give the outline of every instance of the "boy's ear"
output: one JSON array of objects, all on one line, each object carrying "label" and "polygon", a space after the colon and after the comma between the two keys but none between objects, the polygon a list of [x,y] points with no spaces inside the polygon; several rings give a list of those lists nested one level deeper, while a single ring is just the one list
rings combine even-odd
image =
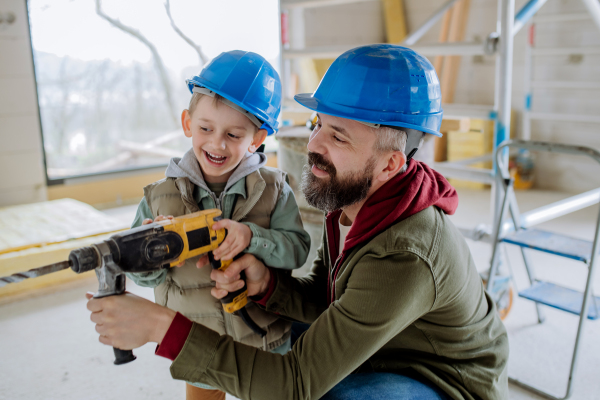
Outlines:
[{"label": "boy's ear", "polygon": [[249,153],[254,153],[262,144],[265,140],[267,136],[268,132],[264,129],[262,129],[257,131],[254,135],[253,140],[250,145],[248,149]]},{"label": "boy's ear", "polygon": [[186,108],[182,113],[181,118],[182,126],[185,136],[189,138],[192,137],[191,126],[191,116],[188,110]]}]

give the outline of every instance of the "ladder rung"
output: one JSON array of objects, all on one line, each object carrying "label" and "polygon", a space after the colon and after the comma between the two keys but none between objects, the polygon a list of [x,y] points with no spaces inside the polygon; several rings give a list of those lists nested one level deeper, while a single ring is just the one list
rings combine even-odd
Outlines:
[{"label": "ladder rung", "polygon": [[561,56],[574,54],[595,55],[600,54],[600,46],[596,46],[592,47],[576,47],[554,48],[533,48],[531,53],[535,56]]},{"label": "ladder rung", "polygon": [[[449,42],[447,43],[438,43],[407,46],[424,56],[449,55],[459,55],[463,56],[484,55],[486,54],[484,43],[476,42]],[[357,45],[344,45],[326,46],[312,47],[300,49],[283,50],[282,55],[283,59],[310,58],[317,59],[334,58],[351,49],[360,46],[358,43]]]},{"label": "ladder rung", "polygon": [[569,122],[596,123],[600,123],[600,116],[594,115],[568,114],[550,113],[532,112],[528,114],[530,118],[538,120],[558,121]]},{"label": "ladder rung", "polygon": [[535,229],[523,229],[503,238],[502,241],[522,247],[525,247],[548,253],[553,254],[587,263],[590,261],[592,249],[592,242],[546,231]]},{"label": "ladder rung", "polygon": [[[578,291],[560,286],[549,282],[537,281],[531,286],[523,291],[519,292],[519,296],[557,309],[575,314],[580,315],[583,302],[583,294]],[[600,315],[600,297],[592,297],[589,303],[588,308],[587,318],[593,320],[598,319]]]},{"label": "ladder rung", "polygon": [[600,82],[569,81],[531,81],[531,87],[537,89],[578,89],[595,90],[600,89]]}]

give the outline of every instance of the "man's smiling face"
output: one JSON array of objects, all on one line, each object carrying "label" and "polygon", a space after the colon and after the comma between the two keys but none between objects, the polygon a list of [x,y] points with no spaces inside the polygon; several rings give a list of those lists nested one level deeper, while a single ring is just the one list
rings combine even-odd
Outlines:
[{"label": "man's smiling face", "polygon": [[302,191],[311,205],[326,212],[336,210],[357,203],[366,198],[373,182],[373,175],[377,160],[374,146],[376,139],[376,133],[370,128],[356,121],[318,113],[317,123],[310,137],[308,148],[308,164],[303,171],[302,184]]}]

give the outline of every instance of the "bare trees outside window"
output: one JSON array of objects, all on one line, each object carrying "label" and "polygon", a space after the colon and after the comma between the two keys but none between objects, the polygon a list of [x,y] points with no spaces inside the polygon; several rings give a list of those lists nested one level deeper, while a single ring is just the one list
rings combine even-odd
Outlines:
[{"label": "bare trees outside window", "polygon": [[38,93],[48,177],[50,181],[70,177],[163,165],[172,157],[182,155],[190,146],[179,125],[181,111],[186,108],[190,96],[184,81],[199,72],[203,65],[221,52],[236,49],[256,51],[277,66],[279,55],[278,9],[277,0],[227,0],[221,1],[189,0],[28,0]]}]

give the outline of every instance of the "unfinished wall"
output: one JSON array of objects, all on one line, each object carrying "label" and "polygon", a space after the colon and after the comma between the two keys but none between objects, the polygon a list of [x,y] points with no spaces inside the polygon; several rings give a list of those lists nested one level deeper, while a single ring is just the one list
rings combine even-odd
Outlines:
[{"label": "unfinished wall", "polygon": [[[551,155],[540,153],[537,157],[537,170],[536,187],[573,192],[579,192],[600,186],[600,167],[594,162],[580,157]],[[536,56],[533,60],[534,79],[542,81],[565,81],[600,82],[600,55],[584,55],[580,57],[574,49],[573,55],[555,56]],[[455,97],[455,103],[493,104],[495,57],[462,57]],[[533,112],[597,115],[600,105],[600,90],[535,89],[533,93]],[[600,48],[600,31],[590,18],[584,21],[545,23],[536,24],[536,48],[546,48],[595,46]],[[539,121],[532,122],[532,140],[537,140],[584,145],[600,149],[600,124]],[[482,39],[495,29],[497,2],[493,0],[471,0],[471,9],[468,21],[466,40]],[[527,33],[525,27],[516,35],[514,43],[514,64],[512,94],[512,108],[518,111],[516,123],[517,133],[521,132],[521,112],[524,106],[523,75],[525,48]],[[430,14],[432,9],[441,5],[444,1],[432,0],[406,0],[405,4],[408,17],[409,32],[419,26]],[[585,13],[586,9],[580,0],[549,0],[537,14],[560,14]],[[421,39],[422,43],[437,41],[438,33],[438,27]],[[525,0],[516,0],[516,11],[524,4]]]},{"label": "unfinished wall", "polygon": [[0,206],[41,201],[46,200],[46,189],[37,99],[25,0],[0,0],[0,13],[6,15],[11,12],[16,18],[12,24],[0,23],[0,194]]},{"label": "unfinished wall", "polygon": [[[305,29],[301,47],[346,44],[360,44],[384,41],[382,10],[380,2],[366,2],[347,5],[308,9],[304,10]],[[578,192],[600,186],[600,167],[590,161],[576,157],[539,154],[537,158],[537,175],[536,186],[540,188]],[[492,105],[494,100],[495,56],[490,56],[462,57],[454,102],[459,103]],[[600,82],[600,55],[577,56],[575,49],[573,55],[534,57],[534,80],[563,80]],[[596,115],[600,107],[600,90],[535,89],[533,99],[533,112],[562,113]],[[590,18],[584,21],[537,24],[536,43],[537,48],[600,46],[600,32]],[[532,121],[532,139],[577,144],[600,148],[600,124]],[[471,0],[471,5],[465,40],[482,40],[496,28],[497,0]],[[522,29],[515,38],[512,95],[513,109],[517,110],[516,128],[518,135],[521,131],[521,112],[524,106],[523,77],[524,54],[527,35],[526,29]],[[404,0],[408,33],[417,28],[439,7],[443,4],[445,0]],[[564,14],[587,12],[580,0],[549,0],[538,14]],[[438,42],[439,24],[421,39],[419,43]],[[526,0],[516,0],[517,11],[525,4]],[[296,38],[291,37],[292,47]]]}]

